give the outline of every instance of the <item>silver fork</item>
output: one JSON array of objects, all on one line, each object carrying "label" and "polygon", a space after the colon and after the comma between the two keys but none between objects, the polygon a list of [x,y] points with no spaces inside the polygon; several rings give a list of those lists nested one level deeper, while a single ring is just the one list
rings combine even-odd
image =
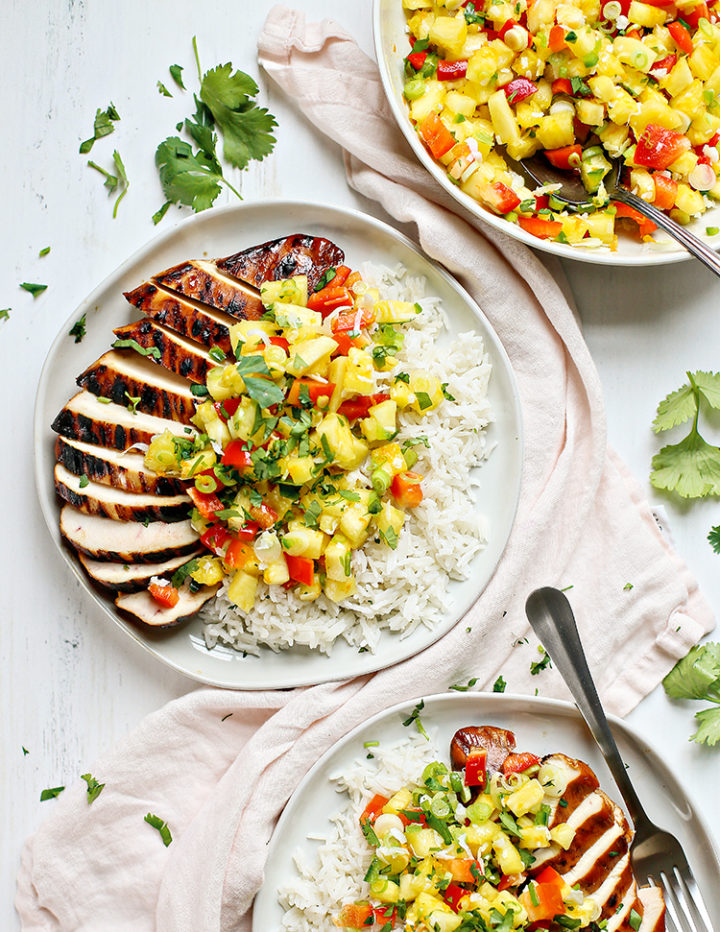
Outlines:
[{"label": "silver fork", "polygon": [[635,828],[635,834],[631,849],[631,861],[635,876],[641,884],[649,883],[662,888],[668,917],[675,926],[667,926],[673,932],[712,932],[713,928],[707,909],[680,843],[672,834],[657,827],[647,816],[623,763],[598,696],[583,650],[570,604],[564,594],[556,589],[547,587],[533,591],[526,602],[526,613],[533,629],[561,674],[602,753],[624,799]]}]

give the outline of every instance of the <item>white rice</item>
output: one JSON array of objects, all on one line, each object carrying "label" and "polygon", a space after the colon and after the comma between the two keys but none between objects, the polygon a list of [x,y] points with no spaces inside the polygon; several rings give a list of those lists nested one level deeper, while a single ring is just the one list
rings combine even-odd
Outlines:
[{"label": "white rice", "polygon": [[418,733],[409,733],[405,739],[392,744],[371,748],[374,760],[358,759],[346,771],[329,777],[349,798],[344,807],[329,818],[333,827],[325,834],[307,836],[322,843],[313,857],[299,850],[293,855],[298,874],[278,891],[278,900],[286,911],[281,922],[284,932],[338,932],[333,920],[344,904],[368,898],[369,886],[362,880],[372,859],[372,852],[359,827],[359,817],[371,797],[376,793],[390,796],[402,787],[419,780],[425,765],[440,758],[432,736],[430,742]]},{"label": "white rice", "polygon": [[[278,651],[298,644],[327,653],[339,637],[358,648],[375,651],[383,629],[408,636],[418,625],[435,626],[449,611],[448,582],[468,578],[472,561],[486,544],[486,520],[477,512],[475,495],[478,479],[475,469],[489,453],[484,430],[492,419],[487,394],[491,366],[480,335],[470,330],[448,344],[439,344],[447,323],[438,299],[425,294],[426,279],[410,277],[401,264],[392,269],[368,265],[362,268],[363,279],[380,290],[381,297],[421,303],[423,311],[414,322],[399,327],[406,337],[397,368],[378,377],[390,386],[396,372],[424,368],[440,378],[455,401],[445,400],[437,409],[422,416],[407,410],[400,415],[398,441],[425,436],[431,446],[417,445],[418,461],[414,469],[423,475],[423,502],[407,516],[395,551],[371,537],[353,556],[352,567],[358,592],[339,606],[323,595],[313,603],[304,603],[291,591],[260,583],[255,607],[248,616],[227,599],[228,580],[202,613],[206,643],[210,649],[220,641],[249,654],[259,654],[259,644]],[[353,476],[369,487],[369,478],[359,470]]]}]

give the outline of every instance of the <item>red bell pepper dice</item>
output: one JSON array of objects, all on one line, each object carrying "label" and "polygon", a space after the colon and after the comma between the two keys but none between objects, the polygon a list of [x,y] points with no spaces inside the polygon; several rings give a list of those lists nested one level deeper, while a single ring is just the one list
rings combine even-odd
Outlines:
[{"label": "red bell pepper dice", "polygon": [[421,71],[427,57],[428,52],[416,52],[408,55],[406,60],[409,62],[416,71]]},{"label": "red bell pepper dice", "polygon": [[469,753],[466,760],[464,781],[466,786],[485,786],[487,774],[486,768],[487,760],[487,750],[479,748],[474,748]]},{"label": "red bell pepper dice", "polygon": [[223,558],[224,563],[230,568],[241,569],[255,556],[253,548],[247,543],[239,539],[231,539]]},{"label": "red bell pepper dice", "polygon": [[548,46],[551,52],[554,53],[561,51],[567,45],[565,37],[566,33],[565,29],[561,26],[555,24],[550,31],[548,39]]},{"label": "red bell pepper dice", "polygon": [[176,606],[179,600],[179,593],[178,589],[168,583],[167,585],[161,585],[157,583],[150,583],[148,590],[153,599],[164,608],[171,608]]},{"label": "red bell pepper dice", "polygon": [[613,201],[612,204],[616,210],[616,219],[628,219],[633,221],[637,226],[640,237],[651,235],[657,228],[655,224],[630,206]]},{"label": "red bell pepper dice", "polygon": [[445,890],[443,894],[444,901],[457,913],[459,910],[459,904],[463,897],[467,896],[470,891],[465,889],[454,883],[450,883]]},{"label": "red bell pepper dice", "polygon": [[258,506],[252,504],[249,509],[249,513],[251,517],[259,526],[265,530],[273,526],[278,520],[278,515],[271,507],[264,503]]},{"label": "red bell pepper dice", "polygon": [[504,215],[514,210],[521,202],[517,194],[509,187],[501,182],[495,182],[484,185],[481,190],[481,195],[483,204],[497,214]]},{"label": "red bell pepper dice", "polygon": [[201,516],[205,518],[211,518],[217,511],[221,511],[223,507],[222,503],[215,493],[207,494],[202,493],[193,487],[188,487],[187,492]]},{"label": "red bell pepper dice", "polygon": [[683,20],[692,28],[694,29],[698,28],[700,19],[703,18],[709,21],[709,16],[710,16],[707,4],[705,2],[701,2],[690,11],[683,11],[682,16]]},{"label": "red bell pepper dice", "polygon": [[232,440],[224,449],[222,457],[222,465],[241,469],[251,468],[253,464],[250,451],[246,449],[247,445],[246,441],[236,440]]},{"label": "red bell pepper dice", "polygon": [[557,149],[548,150],[544,150],[544,154],[550,164],[559,169],[566,170],[578,170],[580,164],[582,153],[582,148],[579,144],[575,144]]},{"label": "red bell pepper dice", "polygon": [[285,554],[285,558],[290,579],[308,586],[312,586],[314,579],[314,561],[310,558]]},{"label": "red bell pepper dice", "polygon": [[283,349],[287,353],[289,350],[289,344],[288,340],[282,337],[276,336],[270,336],[270,341],[271,345],[277,346]]},{"label": "red bell pepper dice", "polygon": [[370,407],[390,399],[390,395],[383,393],[379,393],[371,396],[358,396],[342,403],[338,409],[337,413],[346,417],[350,420],[354,420],[368,416]]},{"label": "red bell pepper dice", "polygon": [[467,72],[468,60],[445,61],[441,60],[437,66],[437,79],[440,81],[453,81],[465,78]]},{"label": "red bell pepper dice", "polygon": [[365,307],[362,311],[354,310],[344,311],[339,313],[332,323],[333,334],[340,332],[351,332],[364,329],[374,322],[375,318],[374,310]]},{"label": "red bell pepper dice", "polygon": [[553,95],[557,95],[564,94],[569,96],[573,96],[572,82],[566,78],[558,78],[552,82],[551,89]]},{"label": "red bell pepper dice", "polygon": [[388,802],[389,798],[379,794],[375,794],[368,803],[362,813],[359,820],[361,825],[368,819],[372,822],[380,813],[383,808]]},{"label": "red bell pepper dice", "polygon": [[505,760],[503,764],[503,773],[507,775],[513,773],[518,773],[528,769],[530,766],[540,765],[540,758],[528,751],[523,753],[511,753]]},{"label": "red bell pepper dice", "polygon": [[672,53],[654,62],[654,63],[649,70],[649,73],[658,80],[670,72],[674,67],[677,62],[677,55]]},{"label": "red bell pepper dice", "polygon": [[217,556],[223,555],[225,546],[232,539],[230,534],[222,525],[216,524],[211,524],[201,535],[200,540],[203,545]]},{"label": "red bell pepper dice", "polygon": [[335,386],[333,383],[323,383],[312,379],[298,378],[293,383],[287,396],[286,403],[292,406],[298,406],[300,403],[300,392],[303,385],[307,388],[308,396],[313,404],[317,404],[319,398],[324,396],[328,398],[332,396]]},{"label": "red bell pepper dice", "polygon": [[312,310],[320,312],[323,317],[327,316],[339,307],[343,307],[352,306],[353,300],[349,290],[342,286],[334,285],[333,279],[328,286],[310,296],[307,303],[307,307]]},{"label": "red bell pepper dice", "polygon": [[538,90],[538,86],[535,82],[523,77],[519,77],[512,80],[502,88],[509,103],[512,104],[518,103],[533,95]]},{"label": "red bell pepper dice", "polygon": [[689,55],[693,52],[694,48],[690,34],[687,28],[680,21],[675,21],[668,24],[667,27],[670,34],[678,47]]},{"label": "red bell pepper dice", "polygon": [[669,167],[680,155],[691,147],[689,139],[682,134],[673,130],[669,130],[657,124],[649,123],[640,137],[637,143],[634,159],[636,164],[659,170],[663,170]]},{"label": "red bell pepper dice", "polygon": [[219,416],[224,420],[229,420],[235,413],[240,404],[241,400],[240,398],[228,398],[221,402],[214,402],[214,407]]},{"label": "red bell pepper dice", "polygon": [[671,178],[663,174],[657,172],[652,175],[655,186],[655,196],[653,202],[657,207],[663,210],[670,210],[674,206],[677,193],[677,182]]},{"label": "red bell pepper dice", "polygon": [[455,139],[452,134],[445,126],[436,113],[431,113],[423,120],[418,129],[419,135],[431,153],[436,159],[440,158],[452,148],[455,144]]},{"label": "red bell pepper dice", "polygon": [[554,239],[558,236],[562,229],[562,222],[558,221],[549,220],[539,217],[527,217],[519,216],[518,223],[522,229],[534,236],[545,239]]}]

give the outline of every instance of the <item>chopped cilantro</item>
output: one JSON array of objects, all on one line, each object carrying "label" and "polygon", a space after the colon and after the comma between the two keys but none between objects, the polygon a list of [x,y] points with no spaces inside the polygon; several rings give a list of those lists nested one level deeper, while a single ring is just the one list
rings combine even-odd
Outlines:
[{"label": "chopped cilantro", "polygon": [[471,678],[466,685],[454,684],[449,686],[449,689],[462,692],[466,692],[474,686],[475,686],[477,682],[477,678]]},{"label": "chopped cilantro", "polygon": [[79,488],[83,488],[87,487],[89,483],[89,479],[87,475],[82,475],[79,480]]},{"label": "chopped cilantro", "polygon": [[136,340],[130,338],[128,339],[119,339],[113,342],[112,348],[116,349],[123,348],[129,348],[134,350],[144,356],[151,356],[159,360],[162,356],[160,349],[154,346],[146,348],[141,346]]},{"label": "chopped cilantro", "polygon": [[157,225],[163,218],[171,205],[172,201],[166,201],[152,216],[153,225]]},{"label": "chopped cilantro", "polygon": [[68,334],[74,338],[75,343],[80,343],[86,334],[86,319],[87,315],[85,312],[73,325]]},{"label": "chopped cilantro", "polygon": [[144,817],[144,821],[146,822],[158,831],[165,846],[168,847],[172,841],[172,836],[167,823],[154,814],[149,813]]},{"label": "chopped cilantro", "polygon": [[180,88],[184,90],[186,89],[182,77],[183,67],[177,64],[169,65],[169,72],[171,76],[175,82]]},{"label": "chopped cilantro", "polygon": [[65,787],[63,786],[57,786],[59,787],[48,788],[41,791],[40,797],[40,801],[44,801],[55,798],[60,795],[60,793],[64,791]]},{"label": "chopped cilantro", "polygon": [[157,83],[157,87],[158,91],[162,96],[167,97],[172,97],[172,94],[165,85],[162,81],[158,80]]},{"label": "chopped cilantro", "polygon": [[105,783],[100,783],[89,773],[81,775],[81,778],[87,782],[87,799],[89,805],[99,796],[105,786]]},{"label": "chopped cilantro", "polygon": [[432,406],[432,401],[428,393],[421,391],[415,393],[420,409],[423,410]]},{"label": "chopped cilantro", "polygon": [[531,675],[537,675],[542,671],[553,666],[552,664],[550,656],[542,645],[538,645],[538,650],[542,657],[539,661],[531,663],[530,670]]},{"label": "chopped cilantro", "polygon": [[39,257],[43,257],[49,254],[51,250],[51,246],[46,246],[39,251],[38,255]]},{"label": "chopped cilantro", "polygon": [[421,734],[429,741],[429,737],[420,719],[420,714],[424,708],[424,700],[421,699],[419,703],[414,708],[409,717],[402,722],[403,726],[408,727],[414,722],[419,733]]},{"label": "chopped cilantro", "polygon": [[81,143],[79,150],[80,154],[86,154],[90,152],[95,142],[99,139],[113,132],[114,130],[113,122],[119,121],[120,117],[114,105],[111,102],[104,111],[97,109],[94,121],[94,129],[93,136]]},{"label": "chopped cilantro", "polygon": [[34,298],[46,290],[48,286],[44,284],[31,283],[27,282],[20,283],[20,287],[30,293]]},{"label": "chopped cilantro", "polygon": [[331,280],[336,277],[336,269],[333,267],[328,267],[320,277],[314,289],[314,292],[318,292],[328,285]]},{"label": "chopped cilantro", "polygon": [[507,684],[502,675],[499,675],[493,685],[492,691],[494,692],[501,693],[505,692]]}]

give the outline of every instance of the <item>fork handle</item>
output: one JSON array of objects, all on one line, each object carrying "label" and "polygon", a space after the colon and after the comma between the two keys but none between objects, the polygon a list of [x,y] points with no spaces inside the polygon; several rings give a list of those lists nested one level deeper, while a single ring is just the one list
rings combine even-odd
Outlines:
[{"label": "fork handle", "polygon": [[717,275],[720,276],[720,256],[702,240],[656,207],[621,186],[617,186],[612,195],[612,199],[619,201],[635,209],[664,230]]},{"label": "fork handle", "polygon": [[546,587],[534,591],[526,601],[526,612],[531,626],[564,679],[600,750],[624,799],[637,832],[648,822],[648,818],[627,773],[598,696],[584,653],[571,607],[565,595],[556,589]]}]

